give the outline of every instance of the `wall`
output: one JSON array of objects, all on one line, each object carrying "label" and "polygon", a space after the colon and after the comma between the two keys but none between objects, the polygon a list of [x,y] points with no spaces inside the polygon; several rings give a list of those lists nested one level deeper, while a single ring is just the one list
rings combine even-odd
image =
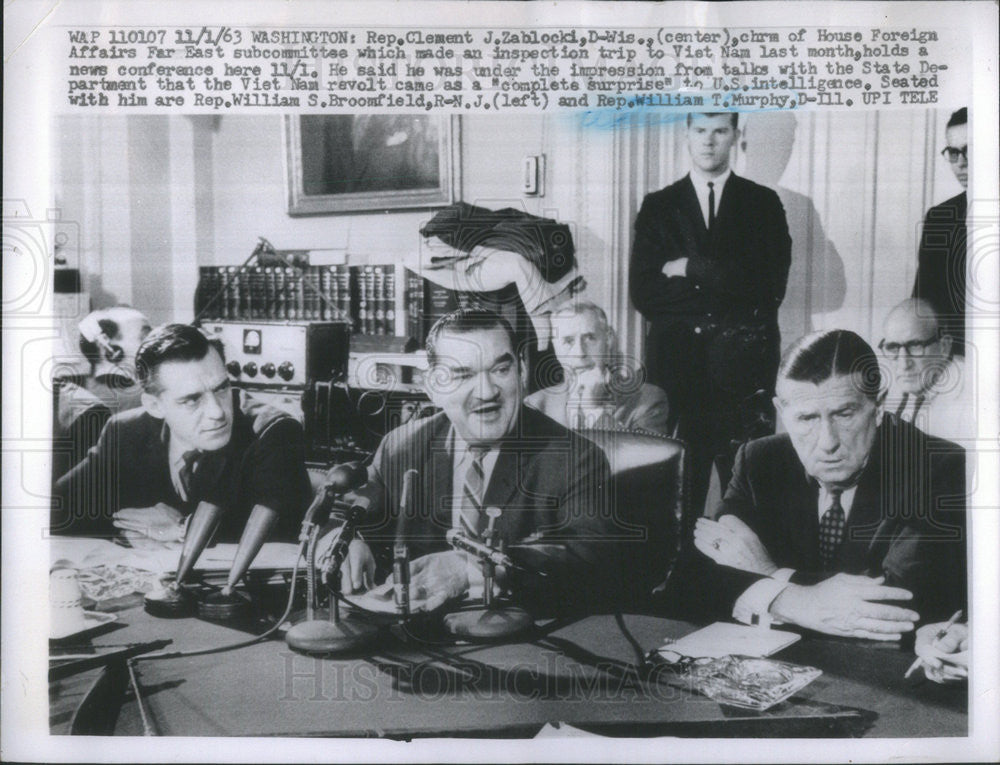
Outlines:
[{"label": "wall", "polygon": [[[328,249],[355,262],[391,261],[420,246],[419,225],[431,215],[428,211],[356,214],[292,218],[286,212],[284,143],[281,117],[136,117],[68,115],[58,120],[56,199],[66,219],[79,221],[85,281],[96,307],[124,301],[144,308],[155,322],[192,319],[192,295],[199,265],[241,263],[263,235],[279,248]],[[757,114],[744,121],[745,140],[734,157],[735,170],[777,189],[784,203],[795,243],[789,289],[779,318],[786,341],[812,328],[845,326],[876,340],[883,311],[908,294],[915,267],[916,239],[923,210],[960,190],[939,155],[947,112],[843,112]],[[623,335],[624,347],[639,355],[643,331],[625,290],[632,221],[644,194],[668,184],[687,171],[682,121],[631,120],[603,130],[575,117],[525,116],[462,117],[462,199],[492,207],[516,205],[572,224],[580,268],[588,283],[587,297],[609,307]],[[546,154],[545,197],[525,198],[518,191],[521,158],[528,154]]]}]

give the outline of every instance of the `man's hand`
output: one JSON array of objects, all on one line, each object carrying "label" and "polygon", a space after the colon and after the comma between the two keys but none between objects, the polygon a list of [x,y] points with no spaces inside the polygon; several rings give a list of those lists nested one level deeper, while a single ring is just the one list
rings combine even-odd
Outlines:
[{"label": "man's hand", "polygon": [[688,257],[667,261],[662,268],[662,273],[669,278],[678,277],[686,277],[687,273]]},{"label": "man's hand", "polygon": [[949,627],[944,637],[937,639],[936,635],[945,623],[937,623],[924,626],[917,630],[915,644],[915,653],[922,660],[926,677],[936,683],[956,682],[968,677],[968,625],[957,623]]},{"label": "man's hand", "polygon": [[734,515],[725,515],[718,522],[705,518],[698,518],[694,531],[694,541],[696,548],[719,564],[767,576],[773,574],[778,568],[755,532]]},{"label": "man's hand", "polygon": [[840,573],[814,586],[788,585],[770,606],[770,613],[777,619],[828,634],[886,641],[901,639],[902,633],[912,631],[920,616],[912,610],[879,602],[890,600],[899,601],[912,599],[912,593],[904,589],[884,585],[884,577],[873,578]]},{"label": "man's hand", "polygon": [[341,592],[346,595],[373,588],[376,565],[374,557],[369,546],[363,541],[359,539],[353,539],[349,545],[347,557],[341,567]]},{"label": "man's hand", "polygon": [[[470,587],[469,564],[467,556],[456,550],[425,555],[411,562],[410,567],[410,604],[423,601],[420,610],[432,611],[443,605],[448,601],[462,598]],[[385,584],[388,593],[392,593],[388,585],[394,583],[391,575]]]},{"label": "man's hand", "polygon": [[[145,508],[124,508],[113,515],[113,525],[123,531],[123,535],[135,547],[143,549],[155,549],[183,541],[185,534],[184,515],[176,509],[164,503],[158,503],[154,506]],[[152,547],[147,542],[156,543]]]}]

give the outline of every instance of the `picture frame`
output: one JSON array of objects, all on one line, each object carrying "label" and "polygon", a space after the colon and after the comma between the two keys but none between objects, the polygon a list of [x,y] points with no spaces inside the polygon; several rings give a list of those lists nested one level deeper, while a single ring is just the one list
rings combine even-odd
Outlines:
[{"label": "picture frame", "polygon": [[284,117],[286,153],[288,215],[299,216],[428,208],[449,205],[457,199],[460,185],[460,118],[455,115],[386,114],[299,115]]}]

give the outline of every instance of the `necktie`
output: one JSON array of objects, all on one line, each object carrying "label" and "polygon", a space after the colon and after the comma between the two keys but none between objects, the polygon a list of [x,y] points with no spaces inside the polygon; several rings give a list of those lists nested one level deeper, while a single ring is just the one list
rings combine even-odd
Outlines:
[{"label": "necktie", "polygon": [[463,487],[463,506],[461,516],[468,528],[477,535],[481,533],[485,525],[482,509],[485,486],[485,473],[483,463],[485,457],[489,450],[481,447],[470,447],[471,461],[467,469]]},{"label": "necktie", "polygon": [[182,492],[184,501],[191,499],[191,493],[194,475],[200,453],[198,450],[189,450],[182,455],[182,459],[183,463],[178,472],[178,477]]},{"label": "necktie", "polygon": [[904,393],[901,401],[896,412],[896,416],[901,419],[903,418],[903,414],[906,408],[908,400],[908,394]]},{"label": "necktie", "polygon": [[841,501],[841,490],[831,490],[831,503],[821,519],[819,529],[819,540],[820,550],[823,566],[827,570],[832,569],[838,551],[844,536],[845,522],[845,516]]},{"label": "necktie", "polygon": [[910,418],[910,422],[916,422],[917,415],[924,401],[924,396],[919,394],[916,398],[912,414]]},{"label": "necktie", "polygon": [[715,203],[714,182],[708,182],[709,191],[708,204],[708,228],[711,229],[714,223],[715,217]]}]

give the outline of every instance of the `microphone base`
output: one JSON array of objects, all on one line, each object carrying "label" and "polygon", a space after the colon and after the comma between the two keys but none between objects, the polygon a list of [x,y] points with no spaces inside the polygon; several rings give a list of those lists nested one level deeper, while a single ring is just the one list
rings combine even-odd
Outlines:
[{"label": "microphone base", "polygon": [[444,630],[455,637],[466,640],[480,642],[500,641],[519,636],[531,630],[534,626],[534,620],[528,612],[518,607],[510,606],[493,607],[465,610],[445,615],[443,619]]},{"label": "microphone base", "polygon": [[327,612],[324,608],[316,611],[316,619],[295,624],[286,632],[285,639],[288,646],[299,653],[318,655],[347,653],[373,643],[379,631],[378,626],[346,616],[341,618],[337,623],[326,620]]},{"label": "microphone base", "polygon": [[150,592],[144,596],[144,610],[151,615],[160,618],[184,618],[192,615],[195,610],[195,604],[193,598],[181,587],[168,586]]},{"label": "microphone base", "polygon": [[250,613],[250,601],[248,597],[236,591],[229,594],[225,594],[221,592],[214,592],[208,595],[198,602],[198,616],[205,620],[219,622],[232,621],[244,618]]}]

